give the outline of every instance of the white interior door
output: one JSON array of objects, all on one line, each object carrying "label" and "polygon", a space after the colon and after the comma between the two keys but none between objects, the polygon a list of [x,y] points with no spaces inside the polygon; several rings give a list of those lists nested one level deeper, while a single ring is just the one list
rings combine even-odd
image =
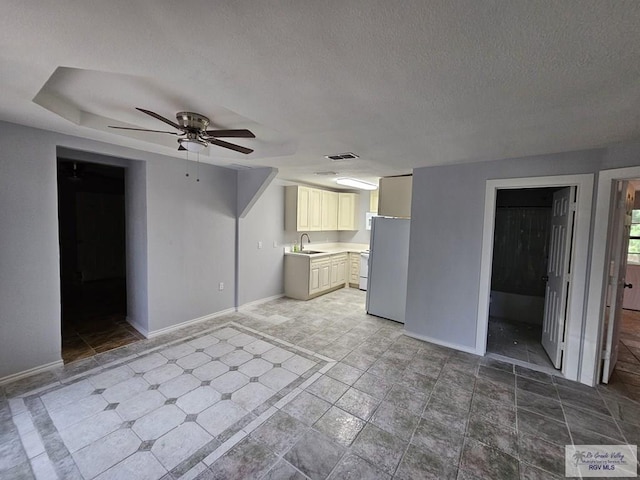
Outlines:
[{"label": "white interior door", "polygon": [[607,335],[603,353],[604,363],[603,362],[602,383],[608,383],[617,361],[619,346],[619,339],[624,292],[628,248],[631,224],[631,219],[635,193],[633,187],[626,181],[622,181],[617,184],[612,222],[611,237],[608,262],[609,268],[607,297],[609,306],[605,311],[605,322]]},{"label": "white interior door", "polygon": [[575,212],[575,186],[563,188],[554,193],[552,210],[550,244],[547,271],[547,281],[543,322],[542,345],[549,356],[555,368],[560,369],[562,362],[562,352],[564,348],[564,333],[567,314],[568,296],[570,280],[571,245],[573,237],[573,228]]}]

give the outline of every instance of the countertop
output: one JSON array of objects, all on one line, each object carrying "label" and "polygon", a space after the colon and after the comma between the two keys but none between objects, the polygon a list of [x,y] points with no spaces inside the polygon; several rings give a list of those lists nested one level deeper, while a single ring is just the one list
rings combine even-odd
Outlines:
[{"label": "countertop", "polygon": [[285,247],[284,255],[286,255],[313,258],[318,258],[325,256],[342,253],[360,253],[369,249],[369,244],[342,243],[308,244],[304,243],[304,250],[308,250],[320,252],[321,253],[308,254],[290,251],[291,247]]}]

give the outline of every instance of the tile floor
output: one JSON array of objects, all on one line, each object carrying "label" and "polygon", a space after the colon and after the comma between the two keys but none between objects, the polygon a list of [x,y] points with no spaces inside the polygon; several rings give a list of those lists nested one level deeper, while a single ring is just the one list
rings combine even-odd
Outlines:
[{"label": "tile floor", "polygon": [[616,380],[609,386],[591,388],[539,372],[425,343],[402,335],[401,325],[364,314],[364,294],[356,289],[344,289],[308,302],[279,299],[150,340],[146,340],[3,386],[0,390],[0,478],[49,479],[253,479],[563,479],[565,443],[640,443],[640,405],[624,384]]},{"label": "tile floor", "polygon": [[121,314],[109,314],[90,318],[88,322],[70,321],[66,324],[62,334],[62,360],[67,363],[90,357],[100,353],[136,342],[144,338],[141,334],[134,329],[126,320],[126,316]]},{"label": "tile floor", "polygon": [[612,379],[612,386],[627,396],[640,399],[640,311],[627,310],[623,310],[618,358]]},{"label": "tile floor", "polygon": [[143,338],[126,320],[126,284],[124,279],[111,279],[107,280],[90,282],[78,285],[64,284],[63,289],[66,293],[62,308],[63,327],[62,332],[62,360],[67,363],[90,357],[103,352],[139,341]]},{"label": "tile floor", "polygon": [[489,317],[487,344],[487,352],[493,354],[515,360],[532,364],[549,373],[555,374],[555,369],[544,349],[541,344],[542,332],[542,326],[516,321],[494,317]]}]

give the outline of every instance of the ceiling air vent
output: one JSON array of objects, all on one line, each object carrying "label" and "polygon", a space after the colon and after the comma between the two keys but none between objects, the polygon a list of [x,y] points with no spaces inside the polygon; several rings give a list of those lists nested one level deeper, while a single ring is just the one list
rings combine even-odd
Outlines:
[{"label": "ceiling air vent", "polygon": [[313,173],[316,175],[323,176],[332,176],[337,175],[337,172],[333,171],[318,171]]},{"label": "ceiling air vent", "polygon": [[340,161],[359,158],[359,156],[353,153],[349,152],[345,153],[330,155],[326,155],[325,158],[329,159],[332,161]]}]

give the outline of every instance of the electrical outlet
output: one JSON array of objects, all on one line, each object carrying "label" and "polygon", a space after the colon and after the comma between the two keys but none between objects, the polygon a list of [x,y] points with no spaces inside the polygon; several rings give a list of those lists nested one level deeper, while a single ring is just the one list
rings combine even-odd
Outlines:
[{"label": "electrical outlet", "polygon": [[258,249],[262,249],[263,247],[263,243],[262,241],[258,241],[257,246]]},{"label": "electrical outlet", "polygon": [[219,285],[219,291],[223,291],[224,289],[224,282],[220,282]]}]

